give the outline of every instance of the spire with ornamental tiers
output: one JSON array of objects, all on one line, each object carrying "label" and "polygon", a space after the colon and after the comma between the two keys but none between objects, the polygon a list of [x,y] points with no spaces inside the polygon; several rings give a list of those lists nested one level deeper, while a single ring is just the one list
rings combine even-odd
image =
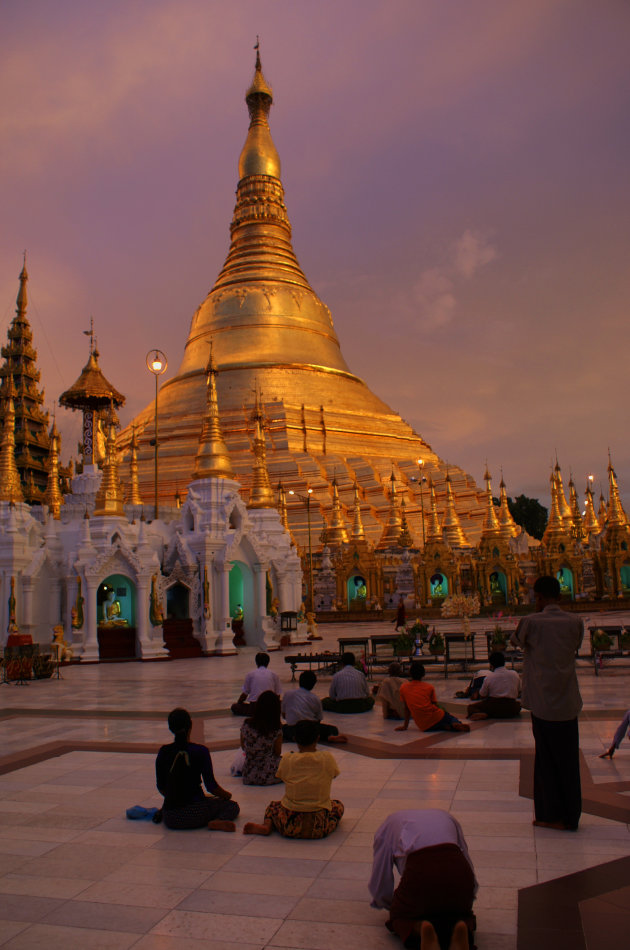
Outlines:
[{"label": "spire with ornamental tiers", "polygon": [[576,489],[571,474],[568,486],[569,488],[569,502],[571,513],[571,533],[574,540],[578,541],[582,541],[585,535],[584,526],[581,513]]},{"label": "spire with ornamental tiers", "polygon": [[608,512],[605,499],[603,493],[602,489],[600,487],[600,493],[598,513],[597,516],[600,528],[600,531],[604,529],[606,525],[608,517]]},{"label": "spire with ornamental tiers", "polygon": [[19,472],[16,465],[15,454],[15,420],[14,399],[16,394],[12,376],[9,376],[4,390],[4,424],[0,446],[0,501],[16,503],[24,500]]},{"label": "spire with ornamental tiers", "polygon": [[207,406],[203,424],[200,442],[193,473],[193,479],[203,479],[211,477],[230,478],[234,477],[229,453],[221,431],[219,415],[216,379],[218,372],[213,360],[213,345],[211,341],[209,358],[206,369],[207,387]]},{"label": "spire with ornamental tiers", "polygon": [[401,522],[400,510],[397,502],[396,483],[393,469],[389,480],[391,485],[389,516],[388,521],[383,531],[378,547],[385,548],[397,545],[399,541]]},{"label": "spire with ornamental tiers", "polygon": [[486,483],[486,511],[481,539],[487,541],[498,540],[501,536],[501,529],[495,508],[493,500],[491,484],[491,477],[486,464],[486,469],[484,475],[484,479]]},{"label": "spire with ornamental tiers", "polygon": [[355,481],[354,488],[353,515],[352,538],[353,541],[364,540],[365,534],[361,514],[358,484]]},{"label": "spire with ornamental tiers", "polygon": [[457,513],[450,475],[447,470],[446,479],[446,504],[444,517],[442,525],[442,535],[445,542],[452,548],[460,548],[468,546],[468,542],[462,527]]},{"label": "spire with ornamental tiers", "polygon": [[398,544],[404,548],[410,548],[413,544],[413,539],[409,529],[406,514],[406,504],[404,495],[401,500],[400,513],[401,521],[401,525]]},{"label": "spire with ornamental tiers", "polygon": [[48,464],[48,480],[43,500],[55,520],[60,520],[60,515],[61,505],[64,503],[60,488],[59,477],[59,467],[60,435],[56,425],[56,420],[53,415],[53,423],[49,434],[50,442],[50,452]]},{"label": "spire with ornamental tiers", "polygon": [[591,482],[593,476],[589,476],[586,486],[585,497],[585,504],[584,529],[586,537],[590,538],[591,535],[599,533],[600,528],[594,508],[593,494]]},{"label": "spire with ornamental tiers", "polygon": [[499,520],[501,531],[501,535],[502,539],[507,540],[518,535],[518,528],[510,511],[506,487],[502,473],[500,484],[500,497]]},{"label": "spire with ornamental tiers", "polygon": [[336,478],[337,477],[333,477],[332,488],[332,510],[331,523],[327,533],[327,543],[330,545],[339,545],[348,541],[348,535],[343,516]]},{"label": "spire with ornamental tiers", "polygon": [[109,414],[106,418],[106,456],[102,468],[102,477],[100,486],[96,495],[94,516],[105,516],[124,517],[124,513],[121,487],[118,475],[118,464],[116,450],[116,418],[112,401]]},{"label": "spire with ornamental tiers", "polygon": [[[0,379],[5,380],[12,375],[15,389],[14,404],[15,421],[14,430],[16,465],[22,481],[24,500],[32,504],[41,504],[46,486],[50,446],[48,430],[48,413],[43,410],[44,392],[39,390],[40,374],[36,367],[37,353],[32,344],[33,334],[27,316],[28,297],[27,290],[28,274],[26,264],[26,252],[24,252],[23,266],[19,278],[19,289],[17,294],[15,315],[8,330],[8,341],[1,351],[4,362],[0,369]],[[0,408],[0,421],[4,416],[5,406]]]},{"label": "spire with ornamental tiers", "polygon": [[135,425],[133,426],[132,437],[130,445],[130,489],[128,501],[129,505],[142,506],[142,501],[139,489],[138,464],[138,444]]},{"label": "spire with ornamental tiers", "polygon": [[436,493],[434,484],[432,478],[429,476],[430,509],[430,513],[427,520],[426,531],[426,544],[440,542],[442,538],[441,528],[438,514]]},{"label": "spire with ornamental tiers", "polygon": [[566,499],[560,467],[557,457],[554,471],[555,475],[558,509],[561,517],[567,527],[571,528],[572,522],[572,516],[570,507]]},{"label": "spire with ornamental tiers", "polygon": [[255,403],[251,418],[254,424],[253,452],[254,456],[253,469],[253,479],[248,508],[275,508],[276,504],[267,469],[264,421],[264,414],[262,406],[262,395],[257,385],[255,391]]},{"label": "spire with ornamental tiers", "polygon": [[564,520],[560,513],[558,494],[558,484],[555,470],[552,470],[550,478],[550,484],[551,504],[549,518],[542,539],[542,546],[549,548],[559,543],[566,543],[569,538],[568,530]]},{"label": "spire with ornamental tiers", "polygon": [[616,475],[611,459],[609,450],[608,458],[609,496],[608,500],[607,527],[622,527],[627,525],[627,518],[621,502]]}]

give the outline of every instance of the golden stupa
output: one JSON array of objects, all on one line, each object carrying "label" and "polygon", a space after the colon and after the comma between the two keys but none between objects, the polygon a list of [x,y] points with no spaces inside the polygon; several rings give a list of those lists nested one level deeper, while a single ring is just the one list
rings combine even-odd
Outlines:
[{"label": "golden stupa", "polygon": [[[313,527],[330,520],[336,481],[337,505],[350,528],[355,517],[355,483],[361,488],[360,516],[368,539],[377,543],[389,518],[392,470],[399,496],[407,495],[407,518],[413,537],[422,539],[418,458],[423,459],[422,474],[431,478],[442,509],[446,499],[446,466],[419,435],[351,372],[343,358],[329,310],[311,287],[294,253],[281,178],[280,160],[271,136],[268,119],[273,98],[257,52],[254,79],[245,96],[251,124],[238,162],[239,175],[228,256],[210,292],[193,316],[183,358],[176,376],[162,386],[159,393],[159,493],[161,505],[173,504],[176,495],[193,477],[206,404],[206,370],[211,342],[217,373],[218,403],[222,428],[235,475],[247,494],[252,484],[256,428],[252,412],[261,391],[266,434],[266,458],[271,481],[297,493],[289,498],[289,524],[302,542],[307,517],[297,495],[310,487],[322,517]],[[154,403],[149,404],[118,437],[118,449],[128,465],[133,425],[137,435],[140,493],[149,505],[154,497]],[[483,500],[470,476],[450,464],[450,482],[463,532],[474,541],[480,534],[484,516]],[[430,513],[429,492],[422,492],[427,519]]]}]

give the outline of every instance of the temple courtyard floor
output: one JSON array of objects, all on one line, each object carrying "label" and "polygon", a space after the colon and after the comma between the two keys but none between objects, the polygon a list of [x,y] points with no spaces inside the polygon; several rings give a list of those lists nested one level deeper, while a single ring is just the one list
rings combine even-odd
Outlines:
[{"label": "temple courtyard floor", "polygon": [[[584,814],[577,834],[532,827],[532,739],[528,714],[513,722],[474,723],[470,734],[419,734],[413,725],[402,734],[376,710],[359,716],[325,716],[349,736],[349,745],[332,748],[341,770],[332,793],[346,804],[340,828],[328,840],[304,841],[243,836],[243,823],[261,819],[268,800],[281,797],[281,787],[246,787],[229,773],[242,721],[228,714],[256,651],[247,648],[237,656],[184,660],[63,667],[61,678],[0,686],[0,946],[12,950],[94,948],[105,950],[241,950],[301,948],[305,950],[395,950],[400,944],[384,928],[386,912],[370,909],[367,888],[375,829],[396,809],[438,807],[450,810],[463,826],[480,885],[476,906],[479,950],[594,950],[626,946],[630,925],[630,742],[625,743],[612,761],[598,759],[630,703],[630,669],[612,661],[597,678],[587,661],[578,667],[585,708],[580,720]],[[176,705],[187,706],[195,720],[193,739],[210,745],[217,779],[241,805],[236,834],[200,831],[174,832],[149,822],[126,820],[126,807],[161,805],[154,783],[154,754],[170,738],[165,716]],[[452,698],[467,678],[429,670],[428,677],[451,712],[465,714],[465,704]],[[273,652],[271,665],[288,689],[292,674],[283,657],[296,648]],[[358,630],[320,625],[325,647],[336,648],[336,638]],[[361,625],[360,635],[384,631],[385,624]],[[315,691],[326,696],[329,678],[322,675]]]}]

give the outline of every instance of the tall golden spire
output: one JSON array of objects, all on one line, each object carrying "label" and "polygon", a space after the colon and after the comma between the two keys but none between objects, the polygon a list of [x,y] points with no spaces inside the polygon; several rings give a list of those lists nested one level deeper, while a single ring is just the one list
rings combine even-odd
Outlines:
[{"label": "tall golden spire", "polygon": [[101,483],[95,499],[94,516],[107,516],[124,517],[122,494],[118,473],[118,465],[116,451],[116,440],[114,408],[112,403],[107,419],[106,456],[102,469]]},{"label": "tall golden spire", "polygon": [[614,470],[609,452],[608,470],[609,482],[609,491],[608,508],[607,527],[619,526],[623,526],[627,525],[627,518],[621,502],[616,475]]},{"label": "tall golden spire", "polygon": [[15,418],[14,399],[16,394],[12,376],[10,374],[4,395],[6,406],[0,451],[0,501],[17,502],[23,502],[23,495],[21,482],[15,459]]},{"label": "tall golden spire", "polygon": [[570,474],[569,487],[569,492],[571,516],[571,522],[572,528],[571,533],[574,540],[579,541],[583,540],[585,532],[576,489],[571,475]]},{"label": "tall golden spire", "polygon": [[407,548],[411,547],[413,543],[413,539],[410,532],[406,516],[406,504],[404,495],[401,500],[400,512],[401,520],[401,525],[398,544],[402,547]]},{"label": "tall golden spire", "polygon": [[567,528],[560,512],[558,497],[558,484],[555,470],[551,472],[550,480],[551,505],[549,518],[542,539],[543,545],[547,547],[559,542],[568,540],[568,535]]},{"label": "tall golden spire", "polygon": [[555,470],[554,468],[557,493],[558,510],[566,526],[570,528],[572,524],[572,518],[570,506],[567,502],[563,486],[561,471],[557,458],[556,459]]},{"label": "tall golden spire", "polygon": [[378,547],[383,548],[398,544],[399,540],[401,525],[401,519],[399,507],[397,503],[396,484],[393,469],[390,478],[391,487],[389,516],[388,521],[384,529]]},{"label": "tall golden spire", "polygon": [[233,478],[233,473],[229,453],[222,434],[220,425],[216,382],[217,372],[213,358],[213,345],[211,340],[210,347],[210,352],[206,369],[207,385],[207,406],[202,429],[199,447],[192,476],[193,479],[202,479],[210,477]]},{"label": "tall golden spire", "polygon": [[364,540],[365,536],[364,528],[362,521],[359,496],[359,491],[357,483],[355,481],[354,488],[353,517],[352,534],[352,541]]},{"label": "tall golden spire", "polygon": [[338,492],[336,477],[334,477],[332,484],[333,495],[332,500],[332,509],[331,524],[327,531],[327,544],[338,545],[348,541],[348,535],[344,520]]},{"label": "tall golden spire", "polygon": [[53,423],[49,434],[50,442],[50,452],[48,462],[48,479],[43,501],[47,505],[55,520],[59,520],[61,506],[64,502],[60,489],[59,480],[59,461],[60,435],[57,429],[55,417],[53,415]]},{"label": "tall golden spire", "polygon": [[281,481],[280,483],[279,481],[277,490],[278,492],[278,503],[277,507],[280,515],[281,524],[286,531],[290,533],[287,508],[286,493]]},{"label": "tall golden spire", "polygon": [[501,535],[501,529],[495,508],[493,500],[491,484],[491,476],[486,465],[484,476],[486,484],[486,511],[481,539],[487,541],[500,539]]},{"label": "tall golden spire", "polygon": [[142,506],[142,501],[139,489],[138,464],[138,444],[135,425],[132,429],[132,437],[130,445],[131,454],[130,455],[130,491],[128,500],[128,504],[136,506]]},{"label": "tall golden spire", "polygon": [[446,504],[444,517],[442,527],[442,534],[444,539],[449,546],[453,548],[465,547],[469,545],[456,510],[450,475],[447,471],[446,478]]},{"label": "tall golden spire", "polygon": [[502,475],[500,483],[500,501],[499,522],[501,530],[501,536],[504,540],[508,540],[518,534],[518,528],[509,509],[508,499],[506,487]]},{"label": "tall golden spire", "polygon": [[599,533],[600,528],[594,508],[593,495],[591,484],[587,481],[585,496],[585,506],[584,529],[587,539],[593,534]]},{"label": "tall golden spire", "polygon": [[23,264],[22,270],[19,276],[20,285],[16,301],[16,315],[19,321],[26,318],[28,300],[27,295],[27,289],[28,273],[26,267],[26,251],[24,251]]},{"label": "tall golden spire", "polygon": [[276,508],[275,500],[269,477],[266,460],[266,454],[264,424],[264,414],[261,402],[261,394],[257,386],[255,392],[255,403],[251,418],[254,423],[254,429],[253,452],[254,456],[253,469],[253,479],[248,508]]},{"label": "tall golden spire", "polygon": [[433,480],[429,476],[430,508],[430,512],[426,526],[426,543],[433,543],[441,541],[442,536],[437,507],[437,500]]}]

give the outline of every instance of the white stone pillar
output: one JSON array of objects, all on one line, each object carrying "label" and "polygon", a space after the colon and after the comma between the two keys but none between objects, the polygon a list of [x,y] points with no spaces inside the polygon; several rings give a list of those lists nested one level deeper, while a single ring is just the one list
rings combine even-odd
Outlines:
[{"label": "white stone pillar", "polygon": [[150,601],[151,579],[149,575],[142,575],[137,578],[136,593],[136,656],[145,659],[169,656],[164,644],[162,626],[152,627],[150,620]]},{"label": "white stone pillar", "polygon": [[[21,584],[21,621],[19,625],[21,632],[33,635],[33,599],[34,579],[29,576],[23,576],[17,580],[17,584]],[[20,602],[18,598],[18,607]]]},{"label": "white stone pillar", "polygon": [[97,662],[99,659],[99,651],[97,631],[98,622],[97,613],[97,598],[98,582],[96,578],[87,576],[83,586],[85,591],[84,616],[84,643],[81,655],[82,660],[89,662]]}]

